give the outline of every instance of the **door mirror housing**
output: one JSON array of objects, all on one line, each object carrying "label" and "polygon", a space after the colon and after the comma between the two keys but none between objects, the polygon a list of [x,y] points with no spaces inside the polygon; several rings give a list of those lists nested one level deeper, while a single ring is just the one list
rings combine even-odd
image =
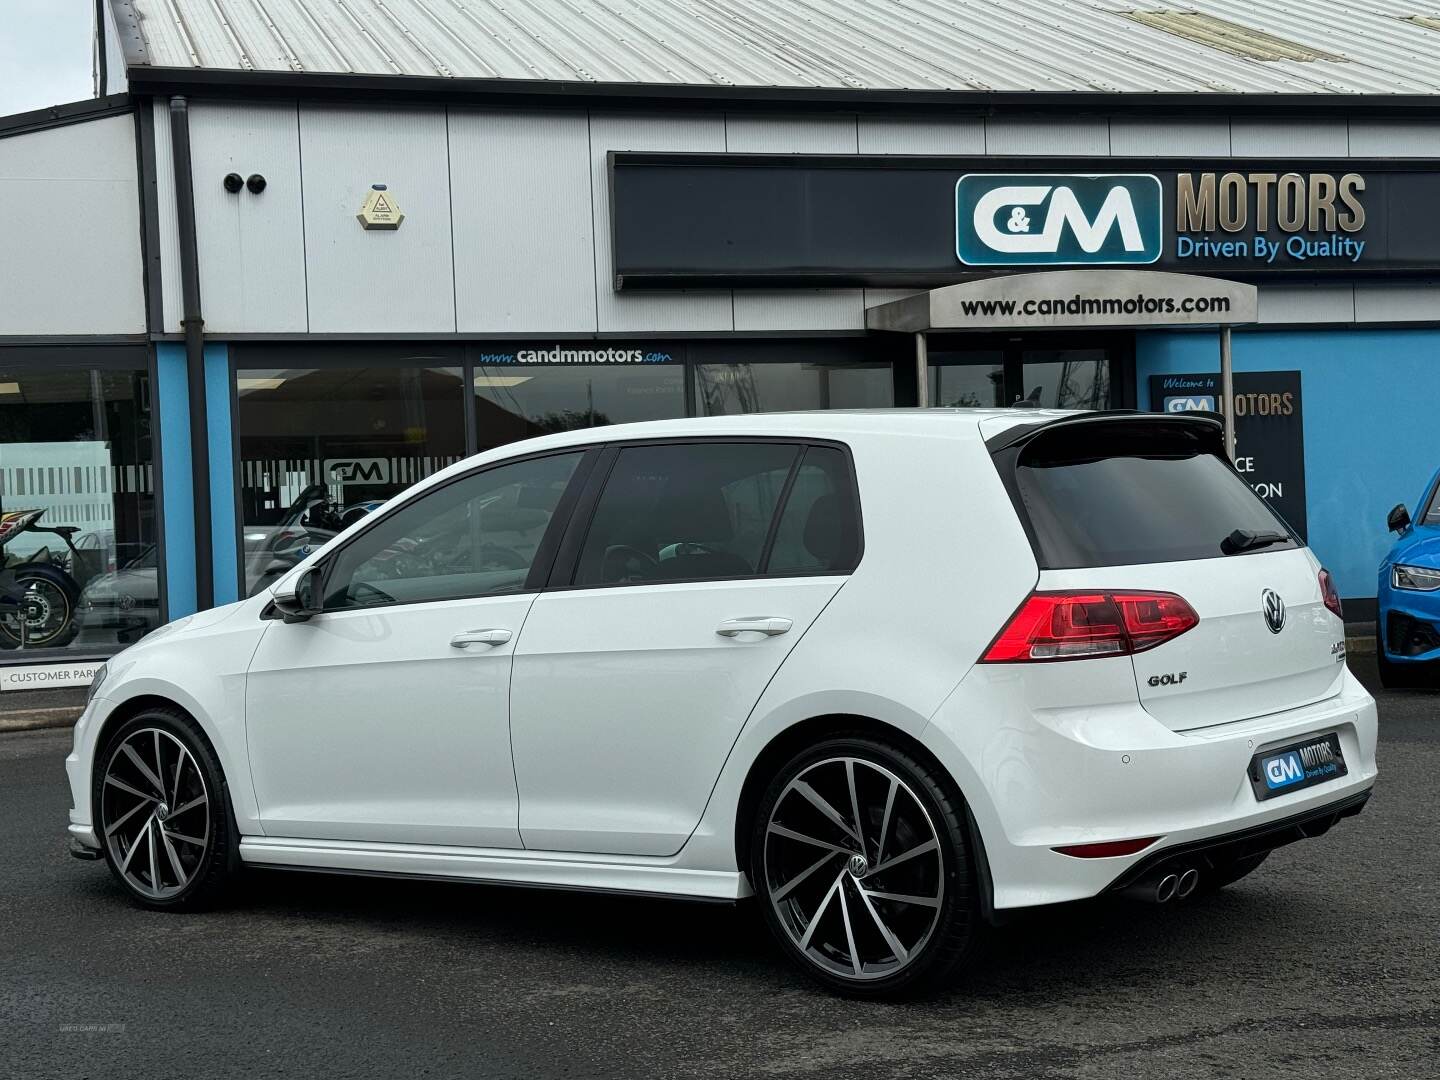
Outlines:
[{"label": "door mirror housing", "polygon": [[1403,503],[1394,506],[1387,516],[1387,526],[1390,531],[1397,533],[1402,532],[1410,526],[1411,520],[1406,507]]},{"label": "door mirror housing", "polygon": [[320,611],[320,590],[321,568],[316,566],[277,587],[272,600],[275,609],[285,623],[304,622]]}]

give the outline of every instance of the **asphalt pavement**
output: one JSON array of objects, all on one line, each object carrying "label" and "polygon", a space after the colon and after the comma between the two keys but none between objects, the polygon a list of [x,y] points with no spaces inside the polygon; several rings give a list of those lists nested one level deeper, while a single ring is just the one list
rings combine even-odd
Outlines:
[{"label": "asphalt pavement", "polygon": [[1033,911],[997,933],[963,982],[936,1000],[883,1006],[831,998],[792,973],[768,941],[752,905],[722,906],[454,884],[412,883],[279,872],[252,873],[234,905],[203,915],[153,914],[131,907],[101,864],[76,861],[64,851],[67,794],[62,767],[69,731],[0,732],[0,1077],[517,1077],[992,1077],[997,1078],[1440,1077],[1440,692],[1382,694],[1381,781],[1368,809],[1323,837],[1279,850],[1250,878],[1213,897],[1156,908],[1113,899]]}]

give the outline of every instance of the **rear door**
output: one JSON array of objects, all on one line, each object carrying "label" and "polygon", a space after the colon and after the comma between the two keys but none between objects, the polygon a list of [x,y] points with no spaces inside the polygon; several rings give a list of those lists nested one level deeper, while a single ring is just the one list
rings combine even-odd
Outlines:
[{"label": "rear door", "polygon": [[697,825],[722,765],[755,702],[792,649],[841,586],[859,555],[858,518],[847,455],[841,448],[784,441],[706,441],[622,446],[596,467],[604,483],[579,510],[560,558],[564,579],[535,600],[516,648],[511,695],[511,729],[522,841],[530,849],[660,856],[677,852]]},{"label": "rear door", "polygon": [[1138,695],[1146,710],[1173,730],[1189,730],[1299,707],[1338,693],[1344,657],[1344,624],[1326,604],[1316,560],[1278,516],[1250,489],[1224,458],[1214,422],[1172,417],[1091,418],[1039,428],[1019,449],[1009,451],[1010,480],[1041,564],[1039,590],[1153,591],[1180,595],[1200,617],[1197,625],[1173,639],[1132,655]]}]

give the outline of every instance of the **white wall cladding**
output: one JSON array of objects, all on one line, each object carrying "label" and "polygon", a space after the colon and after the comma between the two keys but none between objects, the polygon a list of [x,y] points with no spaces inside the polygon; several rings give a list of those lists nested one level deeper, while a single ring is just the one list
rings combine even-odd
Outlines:
[{"label": "white wall cladding", "polygon": [[[862,328],[864,309],[910,291],[876,289],[616,291],[612,289],[607,151],[1077,155],[1228,157],[1400,156],[1440,158],[1440,121],[1086,118],[1037,120],[851,115],[790,116],[544,112],[463,108],[378,110],[287,104],[223,105],[200,101],[191,108],[206,324],[212,332],[340,332],[507,334],[850,330]],[[1261,320],[1268,324],[1440,320],[1440,285],[1418,282],[1379,286],[1289,284],[1261,287]],[[156,131],[166,329],[179,331],[179,291],[166,107],[160,103]],[[373,182],[389,184],[407,217],[399,232],[364,232],[354,218],[366,191]],[[224,194],[219,178],[231,171],[264,173],[270,185],[262,196]]]},{"label": "white wall cladding", "polygon": [[457,329],[462,332],[591,332],[597,327],[589,126],[587,114],[475,111],[451,109],[449,125]]},{"label": "white wall cladding", "polygon": [[[301,104],[299,112],[300,141],[303,166],[304,234],[311,332],[453,332],[456,328],[446,111],[401,108],[379,109]],[[385,184],[406,216],[399,230],[364,230],[355,217],[375,183]]]},{"label": "white wall cladding", "polygon": [[145,332],[143,270],[141,258],[135,120],[127,113],[0,139],[0,204],[7,209],[0,265],[0,335],[132,334]]},{"label": "white wall cladding", "polygon": [[[192,109],[192,170],[204,319],[208,333],[237,332],[258,324],[273,332],[305,332],[308,327],[305,246],[297,241],[303,229],[298,111],[295,103],[244,105],[197,102]],[[233,172],[246,178],[257,173],[266,179],[266,187],[258,196],[245,189],[233,194],[225,190],[222,178]]]}]

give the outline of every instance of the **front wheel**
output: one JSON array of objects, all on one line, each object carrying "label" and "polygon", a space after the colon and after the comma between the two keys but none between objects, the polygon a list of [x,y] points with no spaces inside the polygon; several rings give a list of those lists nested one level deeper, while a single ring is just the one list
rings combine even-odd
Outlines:
[{"label": "front wheel", "polygon": [[210,744],[193,720],[176,709],[150,709],[122,723],[97,754],[93,796],[97,828],[107,865],[127,893],[140,905],[159,910],[188,910],[206,907],[219,897],[238,872],[238,840],[223,774]]},{"label": "front wheel", "polygon": [[900,748],[865,734],[832,738],[796,755],[779,770],[759,802],[751,836],[749,873],[767,924],[792,962],[828,988],[847,995],[871,998],[897,998],[941,985],[957,970],[977,941],[981,928],[978,895],[962,799],[947,776]]}]

